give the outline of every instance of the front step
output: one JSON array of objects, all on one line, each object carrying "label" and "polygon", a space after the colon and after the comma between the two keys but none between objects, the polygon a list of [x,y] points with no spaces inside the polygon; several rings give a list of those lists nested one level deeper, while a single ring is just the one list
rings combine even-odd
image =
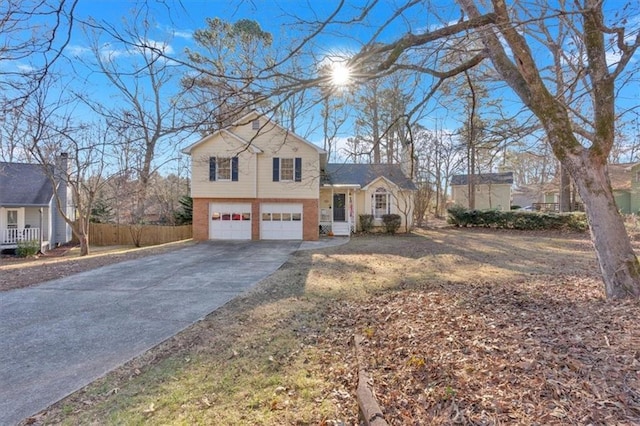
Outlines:
[{"label": "front step", "polygon": [[348,236],[351,234],[350,229],[350,224],[347,222],[333,222],[332,226],[332,230],[335,236]]}]

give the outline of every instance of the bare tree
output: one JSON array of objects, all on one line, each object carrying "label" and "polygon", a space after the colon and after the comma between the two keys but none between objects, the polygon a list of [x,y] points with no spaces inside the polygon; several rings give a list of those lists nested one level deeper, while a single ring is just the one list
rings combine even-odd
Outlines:
[{"label": "bare tree", "polygon": [[[3,37],[0,43],[0,111],[4,115],[25,102],[27,98],[37,90],[51,71],[52,67],[61,57],[65,48],[70,40],[72,27],[74,23],[74,13],[78,0],[3,0],[0,4],[0,33]],[[37,21],[38,25],[33,24]]]},{"label": "bare tree", "polygon": [[33,92],[24,105],[23,116],[28,123],[25,129],[25,138],[23,148],[31,158],[41,164],[54,189],[66,186],[66,190],[54,190],[56,208],[60,216],[80,242],[80,256],[88,255],[90,250],[90,219],[97,195],[108,179],[108,175],[119,172],[109,167],[111,153],[118,150],[114,130],[103,123],[81,123],[74,120],[75,110],[74,99],[64,96],[69,90],[58,91],[53,89],[59,82],[51,73],[39,83],[39,88]]},{"label": "bare tree", "polygon": [[[158,157],[171,158],[181,140],[181,136],[189,126],[183,120],[178,107],[180,94],[172,82],[177,82],[178,76],[175,63],[164,58],[159,52],[170,50],[170,45],[166,42],[154,42],[146,35],[147,23],[141,27],[130,29],[128,33],[131,40],[142,43],[122,43],[109,39],[107,49],[100,36],[105,33],[94,34],[92,48],[95,62],[91,65],[105,76],[115,90],[120,102],[113,104],[95,101],[86,96],[82,97],[88,105],[107,120],[113,128],[119,129],[121,138],[129,145],[125,150],[130,155],[126,167],[135,171],[136,186],[135,206],[131,219],[132,223],[140,223],[144,221],[147,204],[147,191],[152,175],[159,166],[156,162]],[[128,57],[126,63],[119,58],[124,54]]]}]

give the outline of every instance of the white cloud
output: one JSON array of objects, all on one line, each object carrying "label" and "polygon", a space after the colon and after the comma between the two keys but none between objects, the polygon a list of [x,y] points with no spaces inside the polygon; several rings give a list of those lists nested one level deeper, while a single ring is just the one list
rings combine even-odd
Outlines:
[{"label": "white cloud", "polygon": [[182,30],[174,30],[172,33],[174,36],[180,38],[188,40],[193,38],[193,33],[189,31],[185,30],[181,31]]},{"label": "white cloud", "polygon": [[159,51],[165,54],[171,54],[175,52],[173,48],[169,43],[150,39],[146,40],[142,41],[141,45],[142,44],[151,48]]},{"label": "white cloud", "polygon": [[606,61],[608,66],[611,67],[617,65],[620,61],[622,55],[619,52],[615,51],[610,51],[606,53]]},{"label": "white cloud", "polygon": [[32,72],[36,69],[32,66],[27,64],[17,64],[16,66],[19,71],[22,72]]},{"label": "white cloud", "polygon": [[82,56],[85,54],[90,53],[91,50],[87,47],[85,47],[77,45],[69,45],[66,49],[67,53],[68,53],[74,57],[77,57]]},{"label": "white cloud", "polygon": [[104,60],[108,61],[112,61],[120,57],[130,55],[130,53],[123,49],[118,49],[113,47],[112,43],[104,43],[99,50],[100,57]]}]

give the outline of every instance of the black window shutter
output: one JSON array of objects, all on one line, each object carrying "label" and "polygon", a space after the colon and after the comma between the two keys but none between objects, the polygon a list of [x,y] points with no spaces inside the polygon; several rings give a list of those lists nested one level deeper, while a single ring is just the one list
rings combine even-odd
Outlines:
[{"label": "black window shutter", "polygon": [[280,180],[279,177],[280,177],[279,172],[279,168],[280,162],[278,157],[274,157],[273,160],[273,180],[274,182],[278,182]]},{"label": "black window shutter", "polygon": [[210,157],[209,162],[209,180],[211,181],[215,181],[216,179],[216,157]]},{"label": "black window shutter", "polygon": [[232,160],[232,171],[231,169],[232,177],[232,181],[238,181],[238,157],[233,157]]},{"label": "black window shutter", "polygon": [[296,157],[295,160],[295,171],[294,169],[295,177],[295,182],[301,182],[302,170],[302,160],[300,157]]}]

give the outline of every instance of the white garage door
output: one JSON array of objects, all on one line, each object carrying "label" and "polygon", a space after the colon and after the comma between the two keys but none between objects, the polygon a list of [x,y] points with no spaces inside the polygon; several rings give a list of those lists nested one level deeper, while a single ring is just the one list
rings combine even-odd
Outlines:
[{"label": "white garage door", "polygon": [[302,240],[303,237],[302,204],[296,204],[264,203],[261,207],[261,239],[270,240]]},{"label": "white garage door", "polygon": [[251,240],[251,203],[210,203],[210,214],[209,239],[235,240]]}]

